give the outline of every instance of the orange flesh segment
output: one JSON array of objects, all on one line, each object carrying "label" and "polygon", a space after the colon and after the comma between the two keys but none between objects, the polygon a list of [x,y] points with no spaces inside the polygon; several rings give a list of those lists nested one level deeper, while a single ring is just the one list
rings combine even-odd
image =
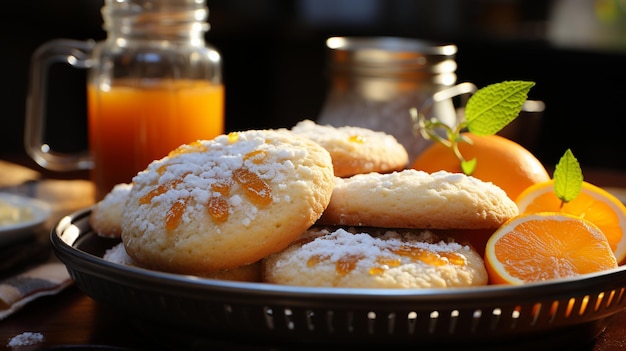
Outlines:
[{"label": "orange flesh segment", "polygon": [[596,272],[617,267],[617,263],[608,243],[601,231],[591,223],[572,216],[555,213],[543,213],[531,215],[522,215],[504,224],[490,239],[487,245],[485,261],[490,275],[490,280],[494,283],[501,283],[518,284],[567,277]]}]

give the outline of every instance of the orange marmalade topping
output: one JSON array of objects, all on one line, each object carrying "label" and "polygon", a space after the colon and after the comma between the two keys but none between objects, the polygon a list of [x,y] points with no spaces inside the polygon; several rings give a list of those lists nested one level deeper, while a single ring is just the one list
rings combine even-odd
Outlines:
[{"label": "orange marmalade topping", "polygon": [[157,172],[159,175],[163,175],[166,171],[168,166],[167,164],[163,164],[165,165],[161,165],[157,170]]},{"label": "orange marmalade topping", "polygon": [[403,246],[391,251],[401,256],[410,258],[412,262],[421,261],[433,266],[442,266],[451,263],[457,265],[464,265],[466,260],[460,255],[453,252],[445,252],[437,253],[425,249],[408,246]]},{"label": "orange marmalade topping", "polygon": [[254,173],[244,168],[240,168],[233,172],[233,178],[243,189],[246,195],[251,202],[258,205],[268,205],[272,200],[272,195],[270,186]]},{"label": "orange marmalade topping", "polygon": [[[391,250],[394,254],[408,258],[413,262],[420,261],[433,266],[442,266],[448,264],[461,265],[465,265],[465,260],[463,256],[454,252],[435,252],[425,249],[406,245],[395,249]],[[363,255],[348,254],[341,257],[336,263],[336,270],[337,274],[342,275],[348,274],[356,268],[357,263],[365,258]],[[375,262],[377,264],[369,269],[369,274],[376,275],[384,273],[387,269],[400,266],[402,263],[400,259],[387,256],[377,256]],[[313,255],[307,261],[307,266],[312,267],[322,262],[330,259],[330,255]]]},{"label": "orange marmalade topping", "polygon": [[218,223],[222,223],[226,221],[229,216],[229,206],[227,201],[223,197],[219,196],[213,196],[209,198],[207,205],[207,209],[211,217],[214,221]]},{"label": "orange marmalade topping", "polygon": [[307,261],[307,267],[313,267],[322,262],[331,258],[327,255],[312,255]]},{"label": "orange marmalade topping", "polygon": [[190,173],[184,173],[180,178],[160,185],[152,190],[147,194],[143,195],[140,199],[140,204],[149,204],[153,198],[166,192],[170,189],[174,188],[183,181],[184,177]]},{"label": "orange marmalade topping", "polygon": [[231,189],[231,185],[232,184],[224,182],[226,183],[215,183],[211,185],[211,190],[220,194],[224,196],[227,196],[229,193]]},{"label": "orange marmalade topping", "polygon": [[267,156],[266,152],[262,150],[256,150],[244,155],[243,160],[251,160],[252,163],[257,164],[262,164]]},{"label": "orange marmalade topping", "polygon": [[439,255],[448,259],[448,261],[452,264],[462,266],[466,264],[466,262],[463,256],[459,254],[452,252],[440,252]]},{"label": "orange marmalade topping", "polygon": [[175,202],[167,212],[165,219],[165,226],[166,230],[171,230],[177,228],[179,224],[181,218],[186,208],[188,199],[180,199]]},{"label": "orange marmalade topping", "polygon": [[235,143],[239,138],[239,133],[235,132],[232,132],[228,134],[228,141],[231,143]]},{"label": "orange marmalade topping", "polygon": [[388,267],[397,267],[401,265],[401,260],[396,258],[386,257],[382,257],[380,256],[376,258],[376,264],[379,266],[372,267],[370,268],[369,273],[369,274],[373,275],[382,274],[387,268]]},{"label": "orange marmalade topping", "polygon": [[229,195],[231,188],[232,183],[228,182],[222,183],[215,183],[211,185],[211,190],[218,193],[220,195],[215,195],[210,197],[207,203],[207,209],[212,218],[215,222],[220,223],[224,222],[228,219],[229,215],[229,207],[228,203],[224,197]]},{"label": "orange marmalade topping", "polygon": [[366,141],[364,137],[357,135],[351,135],[348,140],[351,142],[363,144]]},{"label": "orange marmalade topping", "polygon": [[194,141],[186,146],[182,145],[170,152],[169,151],[168,157],[174,157],[183,154],[197,152],[205,152],[208,150],[206,146],[199,141]]},{"label": "orange marmalade topping", "polygon": [[340,275],[344,275],[348,274],[355,269],[357,264],[364,256],[358,255],[345,255],[338,260],[336,264],[336,272]]}]

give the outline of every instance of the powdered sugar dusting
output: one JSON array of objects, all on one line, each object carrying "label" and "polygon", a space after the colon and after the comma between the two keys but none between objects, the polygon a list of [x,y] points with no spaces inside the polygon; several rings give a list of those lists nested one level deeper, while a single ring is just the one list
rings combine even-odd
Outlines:
[{"label": "powdered sugar dusting", "polygon": [[[367,267],[376,266],[376,260],[382,256],[393,256],[392,251],[407,246],[417,249],[421,249],[435,253],[453,252],[471,249],[456,242],[445,242],[438,239],[432,232],[426,231],[418,233],[400,233],[396,231],[387,231],[379,236],[373,236],[367,233],[351,232],[341,228],[331,232],[324,230],[309,233],[315,239],[303,245],[295,254],[292,260],[305,262],[312,257],[324,257],[335,262],[349,256],[360,258],[357,265]],[[283,264],[289,264],[289,261],[282,261]]]},{"label": "powdered sugar dusting", "polygon": [[7,342],[7,347],[13,348],[23,346],[35,345],[44,341],[44,337],[43,334],[35,332],[24,332],[17,335],[10,339],[8,343]]},{"label": "powdered sugar dusting", "polygon": [[384,132],[356,126],[343,126],[337,127],[329,125],[317,124],[311,120],[302,120],[295,125],[291,130],[323,144],[328,143],[335,143],[342,140],[346,143],[348,143],[351,137],[358,136],[366,140],[370,138],[375,139],[378,143],[395,144],[397,143],[396,139],[391,135]]},{"label": "powdered sugar dusting", "polygon": [[135,264],[131,257],[127,253],[123,244],[124,243],[120,243],[105,251],[103,258],[104,260],[123,265],[134,266]]},{"label": "powdered sugar dusting", "polygon": [[[221,197],[226,199],[230,207],[240,206],[246,199],[238,195],[238,190],[243,186],[236,181],[236,171],[242,169],[266,184],[283,184],[288,174],[292,174],[296,166],[291,160],[306,157],[305,148],[282,148],[267,141],[266,131],[248,131],[229,135],[222,135],[212,140],[201,140],[189,145],[183,145],[168,157],[152,162],[145,171],[139,173],[132,181],[136,184],[155,184],[151,186],[147,186],[140,190],[138,196],[148,196],[151,203],[159,203],[172,204],[183,199],[187,202],[205,206],[211,197]],[[255,194],[259,197],[271,197],[271,201],[285,201],[272,195],[268,189],[243,189]],[[249,223],[257,216],[258,210],[250,210],[244,221]],[[182,213],[181,221],[191,220]],[[143,227],[147,228],[150,224],[144,222]],[[286,131],[274,131],[278,133],[289,133]],[[153,194],[159,187],[163,190]]]}]

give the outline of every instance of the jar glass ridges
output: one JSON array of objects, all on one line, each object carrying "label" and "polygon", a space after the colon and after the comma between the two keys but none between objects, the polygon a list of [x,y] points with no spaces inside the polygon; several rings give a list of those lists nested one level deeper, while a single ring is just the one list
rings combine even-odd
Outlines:
[{"label": "jar glass ridges", "polygon": [[149,38],[161,40],[171,40],[182,39],[193,45],[204,45],[204,33],[209,30],[208,17],[208,11],[205,0],[106,0],[105,5],[101,11],[104,22],[104,26],[109,38],[117,39],[118,37],[139,39],[144,38]]}]

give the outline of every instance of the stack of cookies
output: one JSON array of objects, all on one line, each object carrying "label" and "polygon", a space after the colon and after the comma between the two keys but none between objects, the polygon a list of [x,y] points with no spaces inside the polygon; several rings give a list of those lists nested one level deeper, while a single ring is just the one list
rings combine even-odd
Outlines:
[{"label": "stack of cookies", "polygon": [[406,168],[408,161],[406,150],[391,135],[362,128],[321,126],[307,119],[288,129],[242,131],[181,146],[162,159],[154,161],[128,184],[119,184],[100,202],[92,208],[91,223],[94,232],[102,236],[121,237],[122,242],[107,252],[105,259],[122,264],[169,272],[212,278],[263,282],[286,285],[373,288],[430,288],[487,285],[487,275],[481,255],[470,241],[448,234],[455,231],[492,230],[517,213],[517,205],[497,186],[462,174],[439,172],[431,174]]}]

